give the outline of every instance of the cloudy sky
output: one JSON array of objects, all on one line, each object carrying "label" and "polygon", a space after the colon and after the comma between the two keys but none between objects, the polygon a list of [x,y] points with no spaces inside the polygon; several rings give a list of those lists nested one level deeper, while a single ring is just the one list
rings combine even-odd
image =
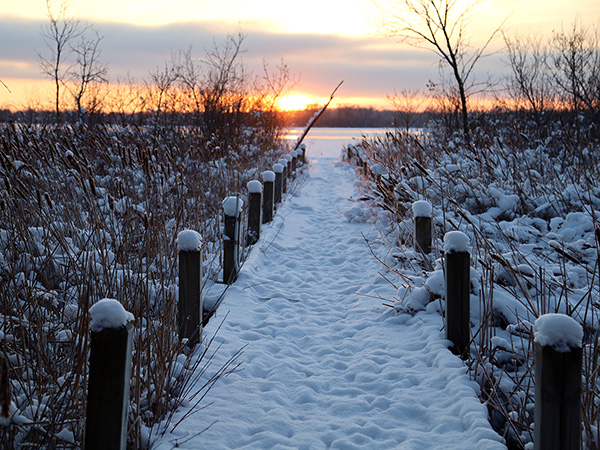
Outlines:
[{"label": "cloudy sky", "polygon": [[[216,42],[222,41],[226,34],[241,31],[245,34],[243,60],[251,72],[260,73],[264,61],[272,68],[284,61],[298,81],[293,93],[307,100],[324,101],[340,81],[345,80],[336,97],[336,104],[357,104],[381,107],[389,106],[385,97],[403,89],[424,89],[428,80],[438,78],[437,59],[434,53],[406,45],[380,35],[377,23],[382,14],[376,0],[306,0],[298,1],[278,0],[71,0],[69,10],[83,22],[90,22],[101,36],[102,61],[108,64],[110,76],[113,80],[128,75],[138,80],[148,77],[148,72],[163,66],[173,52],[190,47],[198,59]],[[0,107],[35,104],[37,99],[48,95],[40,70],[37,53],[48,54],[40,30],[47,21],[45,14],[45,0],[0,0],[0,78],[10,90],[0,86]],[[600,1],[592,0],[484,0],[479,7],[476,19],[471,25],[475,44],[508,17],[508,32],[551,34],[552,30],[570,26],[578,13],[584,23],[597,25],[600,18]],[[501,55],[495,55],[481,65],[480,77],[490,70],[498,74],[502,64]],[[385,5],[389,0],[379,0]]]}]

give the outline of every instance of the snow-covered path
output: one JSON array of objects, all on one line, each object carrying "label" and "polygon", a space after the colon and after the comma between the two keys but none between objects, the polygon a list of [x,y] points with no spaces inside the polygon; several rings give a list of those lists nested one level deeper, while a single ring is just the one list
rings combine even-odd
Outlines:
[{"label": "snow-covered path", "polygon": [[[448,351],[443,340],[442,320],[438,312],[421,312],[415,316],[397,315],[376,296],[393,300],[395,289],[378,273],[383,268],[372,256],[362,235],[377,237],[369,223],[350,223],[344,212],[359,206],[351,169],[331,158],[312,159],[305,183],[297,193],[288,197],[273,223],[265,227],[260,241],[253,249],[236,282],[227,291],[217,315],[205,331],[205,336],[211,336],[227,312],[227,318],[212,345],[222,344],[215,358],[215,367],[225,362],[244,345],[242,370],[219,381],[203,401],[211,405],[189,417],[172,433],[165,436],[157,448],[210,449],[486,449],[505,448],[487,422],[486,409],[475,396],[476,385],[469,380],[463,363]],[[216,424],[200,435],[192,437],[216,420]]]}]

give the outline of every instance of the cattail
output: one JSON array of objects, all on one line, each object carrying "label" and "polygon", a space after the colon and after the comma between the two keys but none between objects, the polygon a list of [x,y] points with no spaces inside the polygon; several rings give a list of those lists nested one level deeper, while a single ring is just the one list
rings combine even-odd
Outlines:
[{"label": "cattail", "polygon": [[9,377],[9,369],[7,360],[6,356],[2,355],[0,363],[0,415],[5,418],[10,418],[11,394],[11,385]]},{"label": "cattail", "polygon": [[39,189],[36,189],[36,197],[38,204],[38,205],[40,209],[43,209],[43,205],[41,193]]},{"label": "cattail", "polygon": [[50,196],[48,192],[44,192],[44,195],[46,202],[51,210],[52,208],[53,210],[53,203]]},{"label": "cattail", "polygon": [[115,200],[113,196],[109,194],[108,197],[109,209],[112,211],[114,211],[115,205]]},{"label": "cattail", "polygon": [[92,176],[90,175],[88,178],[91,191],[93,196],[97,196],[95,184],[95,182]]}]

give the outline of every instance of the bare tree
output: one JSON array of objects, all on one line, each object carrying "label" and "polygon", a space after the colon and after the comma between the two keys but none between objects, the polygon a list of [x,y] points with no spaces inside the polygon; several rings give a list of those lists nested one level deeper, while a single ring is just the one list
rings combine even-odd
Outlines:
[{"label": "bare tree", "polygon": [[69,50],[69,45],[71,41],[81,35],[83,31],[79,19],[70,15],[68,10],[70,5],[70,0],[64,0],[56,7],[52,0],[46,0],[46,15],[49,21],[42,29],[41,33],[49,53],[47,57],[37,51],[42,73],[48,76],[54,82],[55,90],[55,96],[54,103],[56,115],[56,120],[60,121],[60,106],[61,90],[68,68],[65,68],[65,59]]},{"label": "bare tree", "polygon": [[508,60],[512,73],[507,82],[507,88],[510,96],[517,102],[534,112],[536,115],[547,108],[550,94],[552,90],[548,76],[547,66],[549,55],[548,49],[543,43],[541,37],[535,35],[525,36],[515,35],[511,37],[503,33]]},{"label": "bare tree", "polygon": [[[108,72],[107,66],[99,61],[99,57],[101,52],[99,45],[103,38],[94,30],[94,37],[89,37],[85,34],[81,34],[78,44],[71,46],[71,50],[76,57],[75,63],[68,72],[71,83],[67,87],[75,102],[78,120],[81,121],[86,113],[86,110],[93,111],[98,108],[98,97],[90,95],[90,92],[95,85],[108,82],[106,77]],[[87,100],[87,104],[83,102]]]},{"label": "bare tree", "polygon": [[399,119],[400,124],[408,133],[411,126],[413,126],[418,115],[425,109],[424,106],[427,100],[427,98],[424,93],[417,89],[410,88],[408,89],[402,89],[399,94],[396,90],[393,96],[388,96],[388,99],[393,106]]},{"label": "bare tree", "polygon": [[185,50],[181,50],[172,57],[174,67],[176,71],[177,79],[184,93],[188,100],[188,108],[193,111],[195,119],[195,125],[199,127],[202,122],[204,88],[203,83],[204,72],[201,61],[194,59],[191,46]]},{"label": "bare tree", "polygon": [[146,97],[142,86],[128,74],[124,77],[118,77],[115,82],[110,85],[108,102],[111,106],[113,110],[119,117],[122,125],[126,124],[129,118],[145,110]]},{"label": "bare tree", "polygon": [[263,72],[261,76],[256,78],[254,83],[251,109],[256,113],[253,116],[259,123],[262,130],[272,133],[281,131],[280,123],[281,113],[278,103],[280,99],[289,93],[298,82],[298,79],[293,77],[287,64],[283,61],[273,69],[270,69],[267,62],[263,60]]},{"label": "bare tree", "polygon": [[219,44],[215,43],[212,49],[207,50],[205,62],[206,68],[204,86],[202,93],[203,110],[203,135],[208,139],[215,137],[226,147],[231,144],[241,130],[240,121],[244,106],[244,99],[247,98],[245,69],[241,60],[242,45],[246,37],[242,32],[235,35],[229,34],[223,42]]},{"label": "bare tree", "polygon": [[492,32],[486,42],[480,48],[475,48],[470,44],[469,29],[470,22],[473,18],[478,1],[464,3],[458,0],[387,0],[387,6],[378,5],[382,13],[380,24],[386,36],[398,38],[414,46],[430,49],[440,57],[441,64],[448,67],[452,73],[459,94],[463,132],[467,142],[470,141],[467,100],[474,67],[485,54],[490,43],[495,36],[499,32],[502,25]]},{"label": "bare tree", "polygon": [[579,20],[575,20],[571,30],[567,31],[562,30],[554,34],[552,41],[554,50],[552,58],[552,72],[554,79],[560,90],[566,94],[567,100],[571,104],[571,108],[576,111],[587,109],[593,112],[600,110],[600,41],[599,30],[584,27]]},{"label": "bare tree", "polygon": [[157,67],[155,71],[149,73],[150,81],[146,81],[147,97],[146,105],[153,116],[154,134],[158,136],[160,129],[161,121],[164,117],[166,113],[173,113],[175,110],[175,106],[177,95],[176,82],[178,78],[177,69],[172,64],[167,62],[162,70]]}]

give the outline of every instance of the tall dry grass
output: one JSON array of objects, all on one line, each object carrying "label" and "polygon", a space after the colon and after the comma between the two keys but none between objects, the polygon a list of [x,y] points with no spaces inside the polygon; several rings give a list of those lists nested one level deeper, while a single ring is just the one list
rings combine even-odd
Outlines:
[{"label": "tall dry grass", "polygon": [[[599,296],[600,217],[599,136],[593,117],[576,117],[572,122],[548,115],[544,128],[521,114],[493,112],[477,116],[474,121],[472,145],[466,145],[460,136],[436,124],[422,133],[390,132],[380,138],[366,138],[350,151],[353,159],[366,161],[365,194],[389,213],[390,223],[381,230],[395,257],[382,260],[402,277],[404,287],[392,306],[405,313],[416,313],[419,308],[405,302],[406,293],[423,285],[423,281],[443,270],[442,236],[450,230],[462,230],[471,238],[471,303],[472,343],[468,365],[471,375],[481,386],[481,399],[488,407],[491,422],[511,449],[527,448],[533,440],[534,374],[534,321],[540,314],[559,312],[573,316],[584,328],[583,441],[586,448],[594,449],[599,447],[600,411],[598,349],[600,309]],[[412,202],[423,199],[430,201],[434,207],[434,249],[429,257],[413,251]],[[443,301],[443,292],[429,288],[430,301]]]},{"label": "tall dry grass", "polygon": [[214,280],[219,270],[221,199],[241,190],[247,182],[272,165],[282,152],[280,139],[254,129],[234,148],[214,149],[208,144],[199,147],[199,138],[185,128],[163,128],[157,135],[142,127],[112,127],[28,126],[3,124],[0,139],[0,352],[7,363],[11,405],[8,415],[0,424],[0,441],[9,448],[80,448],[84,433],[90,305],[105,297],[118,299],[135,317],[134,348],[129,413],[128,448],[150,448],[153,438],[176,426],[172,413],[185,401],[202,408],[200,401],[216,381],[238,369],[238,355],[221,368],[211,365],[211,336],[201,345],[191,351],[178,340],[176,323],[177,275],[176,235],[184,228],[196,229],[203,235],[206,280]]}]

